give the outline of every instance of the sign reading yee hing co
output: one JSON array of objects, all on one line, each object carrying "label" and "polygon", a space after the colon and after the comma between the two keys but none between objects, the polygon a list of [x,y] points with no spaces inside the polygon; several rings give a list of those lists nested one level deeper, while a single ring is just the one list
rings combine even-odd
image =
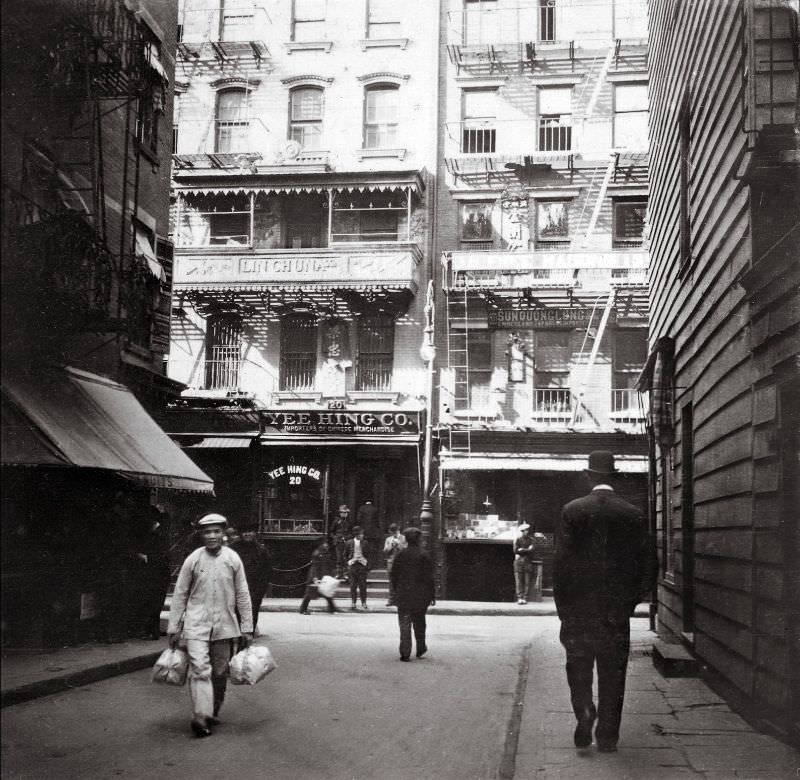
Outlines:
[{"label": "sign reading yee hing co", "polygon": [[412,412],[360,412],[304,410],[300,411],[277,411],[263,412],[264,434],[286,433],[323,435],[327,434],[348,435],[395,435],[418,436],[420,432],[419,414]]},{"label": "sign reading yee hing co", "polygon": [[[554,307],[537,309],[517,309],[503,308],[489,311],[487,315],[487,323],[489,328],[514,330],[521,329],[551,329],[584,328],[589,326],[592,313],[590,309],[586,309],[571,307]],[[615,311],[610,311],[611,321],[615,320]],[[599,317],[595,313],[595,323],[599,322]]]}]

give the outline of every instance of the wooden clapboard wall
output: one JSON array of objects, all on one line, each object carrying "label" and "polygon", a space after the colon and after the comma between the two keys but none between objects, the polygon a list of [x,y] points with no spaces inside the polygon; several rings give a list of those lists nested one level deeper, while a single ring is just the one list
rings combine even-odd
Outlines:
[{"label": "wooden clapboard wall", "polygon": [[[651,347],[664,335],[675,339],[675,443],[658,463],[657,523],[662,567],[659,589],[659,620],[662,632],[692,634],[696,654],[770,718],[787,723],[798,683],[790,662],[791,608],[786,582],[795,566],[782,549],[781,525],[787,522],[785,501],[781,505],[781,423],[776,365],[798,350],[796,292],[774,295],[773,320],[782,322],[760,350],[754,346],[753,301],[738,278],[753,267],[752,225],[769,225],[775,218],[776,198],[757,197],[745,174],[755,141],[755,108],[748,85],[748,46],[753,46],[753,7],[747,2],[650,0],[650,51],[651,183],[649,229],[651,248]],[[681,153],[685,155],[689,239],[681,248]],[[797,184],[793,201],[780,197],[797,214]],[[785,275],[775,282],[789,288]],[[681,144],[681,122],[687,132]]]}]

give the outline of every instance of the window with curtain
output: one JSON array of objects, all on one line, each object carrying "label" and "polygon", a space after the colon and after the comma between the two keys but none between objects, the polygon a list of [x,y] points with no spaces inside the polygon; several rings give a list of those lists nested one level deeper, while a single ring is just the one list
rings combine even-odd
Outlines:
[{"label": "window with curtain", "polygon": [[394,321],[392,317],[385,316],[361,317],[358,326],[358,352],[356,382],[356,389],[364,391],[387,391],[391,389],[394,342]]},{"label": "window with curtain", "polygon": [[551,243],[564,243],[569,241],[569,203],[565,201],[536,201],[536,242]]},{"label": "window with curtain", "polygon": [[215,149],[216,153],[227,153],[248,151],[249,139],[249,95],[246,89],[232,89],[220,92],[217,97],[216,134]]},{"label": "window with curtain", "polygon": [[325,39],[326,6],[326,0],[293,0],[292,41],[319,41]]},{"label": "window with curtain", "polygon": [[400,12],[400,4],[394,0],[368,0],[368,14],[367,39],[384,39],[397,38],[401,35]]},{"label": "window with curtain", "polygon": [[462,115],[463,121],[461,153],[494,153],[496,149],[496,131],[497,89],[471,89],[462,91]]},{"label": "window with curtain", "polygon": [[316,321],[311,317],[292,316],[284,319],[281,326],[280,385],[281,390],[309,391],[314,389],[317,357],[317,337],[318,329]]},{"label": "window with curtain", "polygon": [[613,143],[615,147],[637,150],[646,150],[648,146],[648,108],[647,85],[643,83],[634,84],[614,84]]},{"label": "window with curtain", "polygon": [[539,151],[565,151],[571,149],[571,98],[572,92],[571,88],[551,87],[541,87],[538,93],[539,124],[538,147]]},{"label": "window with curtain", "polygon": [[647,200],[643,198],[616,198],[613,202],[613,247],[638,247],[642,245],[647,207]]},{"label": "window with curtain", "polygon": [[298,87],[290,91],[290,126],[289,135],[290,139],[298,142],[304,150],[321,150],[323,109],[323,89],[315,87]]},{"label": "window with curtain", "polygon": [[399,111],[399,89],[396,85],[388,84],[369,86],[366,91],[365,102],[364,148],[371,149],[392,148],[397,145],[397,127]]},{"label": "window with curtain", "polygon": [[212,314],[207,321],[205,360],[205,389],[218,390],[234,390],[239,389],[241,358],[242,328],[239,316],[228,314]]}]

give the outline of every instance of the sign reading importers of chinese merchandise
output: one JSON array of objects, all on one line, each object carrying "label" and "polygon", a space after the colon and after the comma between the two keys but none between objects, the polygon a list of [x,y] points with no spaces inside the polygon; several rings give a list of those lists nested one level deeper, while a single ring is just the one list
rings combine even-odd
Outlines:
[{"label": "sign reading importers of chinese merchandise", "polygon": [[[488,327],[498,329],[550,329],[585,328],[590,325],[592,310],[574,307],[552,307],[547,308],[512,309],[504,308],[489,311],[487,317]],[[599,315],[595,313],[595,324],[599,324]],[[611,310],[610,315],[613,322],[616,314]]]},{"label": "sign reading importers of chinese merchandise", "polygon": [[296,411],[262,411],[264,434],[287,433],[323,435],[327,434],[346,435],[396,435],[400,434],[418,436],[420,432],[419,413],[415,412],[383,411],[376,412],[324,411],[308,410]]}]

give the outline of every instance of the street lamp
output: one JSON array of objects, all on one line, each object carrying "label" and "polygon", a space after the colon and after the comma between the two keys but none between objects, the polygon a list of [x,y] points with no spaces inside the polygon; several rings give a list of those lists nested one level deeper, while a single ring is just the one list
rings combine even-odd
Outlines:
[{"label": "street lamp", "polygon": [[433,398],[434,380],[434,365],[436,354],[436,349],[434,341],[434,324],[435,320],[434,305],[434,281],[429,279],[424,310],[425,324],[422,343],[420,347],[420,356],[427,367],[427,381],[426,420],[423,462],[423,496],[419,518],[423,548],[429,545],[433,515],[430,497],[430,482],[432,431]]}]

